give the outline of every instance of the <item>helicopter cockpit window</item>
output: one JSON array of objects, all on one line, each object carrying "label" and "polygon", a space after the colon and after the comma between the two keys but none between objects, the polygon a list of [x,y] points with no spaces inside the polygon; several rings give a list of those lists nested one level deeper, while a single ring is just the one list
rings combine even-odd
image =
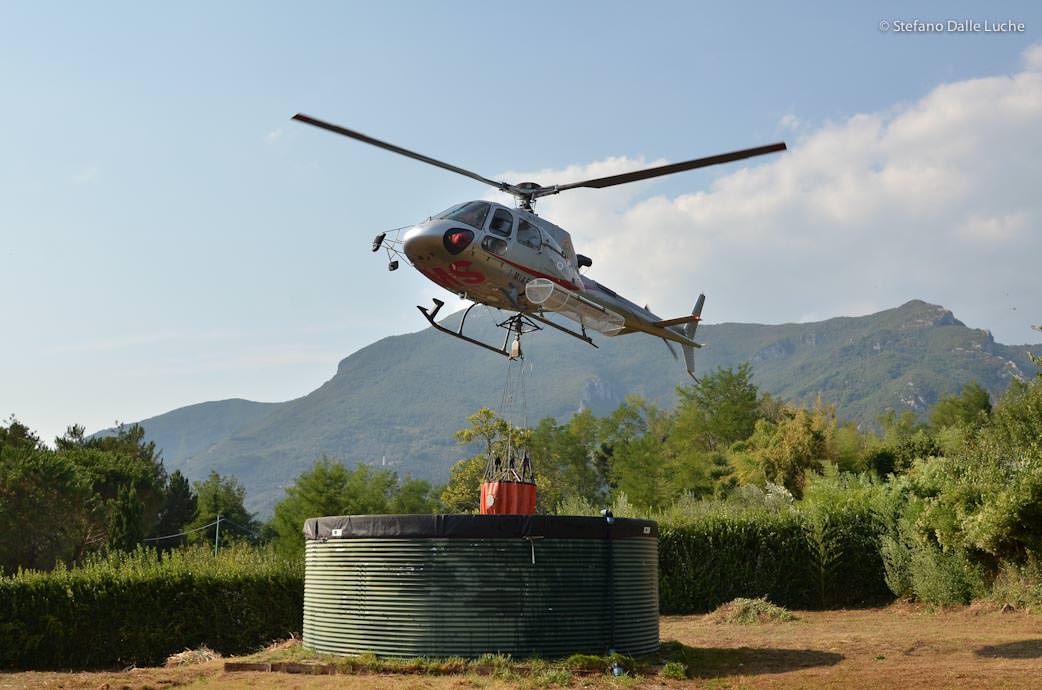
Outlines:
[{"label": "helicopter cockpit window", "polygon": [[545,235],[544,243],[568,261],[572,261],[574,255],[574,251],[568,234],[561,229],[551,224],[543,228]]},{"label": "helicopter cockpit window", "polygon": [[510,237],[513,225],[513,215],[505,209],[499,208],[494,213],[489,229],[493,233],[502,237],[506,238]]},{"label": "helicopter cockpit window", "polygon": [[562,257],[567,258],[564,251],[552,236],[548,233],[545,233],[543,239],[543,244]]},{"label": "helicopter cockpit window", "polygon": [[436,218],[454,220],[471,226],[479,229],[483,227],[490,208],[489,202],[472,201],[450,209]]},{"label": "helicopter cockpit window", "polygon": [[440,219],[449,217],[449,215],[455,212],[465,206],[466,202],[462,203],[458,203],[439,213],[432,215],[430,219]]},{"label": "helicopter cockpit window", "polygon": [[523,219],[519,221],[517,235],[517,240],[519,243],[537,250],[541,248],[541,239],[539,230],[536,226]]}]

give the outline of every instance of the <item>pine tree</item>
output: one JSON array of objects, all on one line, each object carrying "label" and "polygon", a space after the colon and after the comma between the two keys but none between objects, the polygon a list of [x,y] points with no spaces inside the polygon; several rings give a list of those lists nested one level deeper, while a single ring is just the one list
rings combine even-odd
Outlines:
[{"label": "pine tree", "polygon": [[[164,536],[179,533],[197,517],[198,509],[197,495],[192,491],[188,479],[177,469],[170,475],[167,486],[164,492],[164,500],[155,531],[155,536]],[[183,536],[160,541],[156,544],[163,549],[172,548],[185,542],[187,537]]]},{"label": "pine tree", "polygon": [[111,550],[131,551],[141,543],[144,535],[142,527],[143,507],[141,502],[138,498],[136,490],[132,485],[124,485],[119,488],[116,498],[109,513],[107,546]]}]

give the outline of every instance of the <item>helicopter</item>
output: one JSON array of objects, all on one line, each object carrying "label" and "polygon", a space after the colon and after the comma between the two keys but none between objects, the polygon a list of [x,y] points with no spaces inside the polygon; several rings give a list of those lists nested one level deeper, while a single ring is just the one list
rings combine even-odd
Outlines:
[{"label": "helicopter", "polygon": [[[788,147],[782,142],[566,184],[544,186],[534,182],[508,183],[487,178],[474,172],[374,138],[347,128],[299,113],[292,119],[471,178],[515,197],[516,208],[483,199],[459,203],[414,225],[380,233],[373,239],[372,252],[387,251],[390,271],[396,270],[402,257],[433,283],[471,302],[454,330],[436,321],[444,302],[434,297],[433,308],[417,307],[433,328],[511,359],[523,358],[520,345],[522,335],[551,327],[597,348],[589,330],[610,337],[640,332],[663,339],[676,360],[675,344],[681,346],[688,374],[694,379],[694,350],[703,346],[694,340],[706,295],[699,294],[691,314],[665,320],[580,272],[592,266],[592,259],[576,252],[568,232],[534,213],[536,199],[577,188],[604,188],[783,151]],[[467,316],[479,303],[509,312],[513,315],[496,325],[507,331],[502,345],[485,342],[464,333]],[[576,329],[549,319],[550,313],[561,315],[578,324]]]}]

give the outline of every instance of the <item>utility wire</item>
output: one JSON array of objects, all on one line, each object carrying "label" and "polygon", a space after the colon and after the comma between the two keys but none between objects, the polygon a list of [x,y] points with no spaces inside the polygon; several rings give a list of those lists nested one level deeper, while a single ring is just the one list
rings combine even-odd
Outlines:
[{"label": "utility wire", "polygon": [[219,523],[227,523],[243,532],[250,534],[251,536],[258,537],[258,533],[254,531],[241,526],[225,517],[219,519],[197,528],[173,534],[158,537],[146,538],[141,541],[157,541],[186,535],[204,530],[214,526]]},{"label": "utility wire", "polygon": [[201,527],[174,534],[157,537],[143,539],[142,541],[156,541],[185,535],[204,530],[217,524],[217,520]]}]

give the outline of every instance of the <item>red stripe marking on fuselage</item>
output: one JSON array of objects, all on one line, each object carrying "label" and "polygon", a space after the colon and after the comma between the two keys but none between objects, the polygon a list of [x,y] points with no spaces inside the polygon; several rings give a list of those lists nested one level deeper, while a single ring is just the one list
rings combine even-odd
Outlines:
[{"label": "red stripe marking on fuselage", "polygon": [[574,291],[578,288],[572,283],[560,279],[554,276],[542,273],[520,264],[515,263],[495,254],[489,253],[493,257],[501,261],[527,273],[535,277],[548,279],[564,288]]},{"label": "red stripe marking on fuselage", "polygon": [[458,292],[462,286],[450,275],[444,269],[438,268],[431,270],[416,266],[419,271],[431,281],[453,292]]}]

